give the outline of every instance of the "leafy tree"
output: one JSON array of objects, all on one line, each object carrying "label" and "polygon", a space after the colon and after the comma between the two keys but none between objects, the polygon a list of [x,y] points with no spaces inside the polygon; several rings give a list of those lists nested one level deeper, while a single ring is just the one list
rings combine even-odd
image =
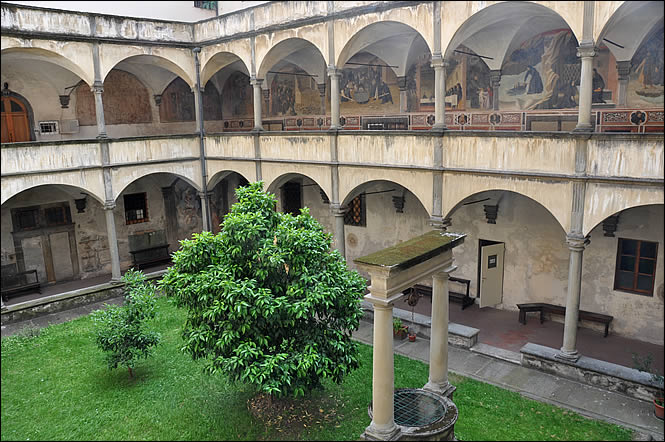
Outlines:
[{"label": "leafy tree", "polygon": [[193,235],[193,239],[181,241],[181,249],[174,253],[172,266],[163,277],[160,286],[177,306],[188,309],[188,315],[183,332],[184,348],[194,359],[205,359],[207,372],[227,374],[232,380],[253,384],[262,391],[275,396],[302,395],[320,386],[323,378],[329,378],[338,383],[359,365],[358,345],[351,338],[351,333],[358,328],[361,316],[360,300],[367,283],[357,272],[348,270],[345,261],[338,251],[330,249],[331,238],[305,207],[298,216],[276,212],[274,195],[262,192],[263,182],[256,182],[236,190],[238,201],[224,220],[221,231],[217,235],[207,232]]},{"label": "leafy tree", "polygon": [[106,309],[93,312],[92,317],[95,325],[96,341],[98,346],[102,351],[107,352],[106,359],[109,369],[114,369],[121,365],[128,368],[130,378],[133,378],[133,369],[138,358],[146,358],[151,354],[153,347],[159,343],[161,338],[159,333],[147,330],[147,321],[155,317],[155,285],[145,282],[145,276],[142,272],[129,269],[122,278],[125,284],[125,298],[123,306],[111,305],[106,305]]}]

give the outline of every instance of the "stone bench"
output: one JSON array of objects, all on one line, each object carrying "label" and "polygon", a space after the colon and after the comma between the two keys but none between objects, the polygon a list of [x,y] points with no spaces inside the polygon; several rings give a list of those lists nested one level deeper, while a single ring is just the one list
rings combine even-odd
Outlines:
[{"label": "stone bench", "polygon": [[11,297],[23,293],[32,292],[36,291],[41,293],[40,285],[36,269],[29,270],[21,272],[9,272],[5,269],[3,269],[1,294],[2,300],[6,302]]},{"label": "stone bench", "polygon": [[169,253],[169,243],[131,251],[134,267],[139,270],[141,270],[152,265],[171,262],[171,257]]},{"label": "stone bench", "polygon": [[[465,294],[454,292],[449,290],[449,299],[450,301],[462,304],[462,310],[469,306],[474,304],[474,299],[469,296],[469,292],[470,280],[464,279],[463,278],[449,277],[449,281],[458,282],[466,285],[466,290]],[[419,284],[416,284],[403,293],[407,293],[407,294],[414,290],[421,295],[431,297],[432,295],[432,289],[431,287]]]},{"label": "stone bench", "polygon": [[[519,322],[526,325],[526,313],[533,312],[540,312],[540,323],[544,323],[544,317],[545,313],[560,315],[565,317],[566,308],[562,306],[545,303],[526,303],[522,304],[517,304],[519,311]],[[609,326],[614,316],[581,310],[579,310],[579,320],[585,320],[603,324],[605,326],[604,337],[608,337]]]}]

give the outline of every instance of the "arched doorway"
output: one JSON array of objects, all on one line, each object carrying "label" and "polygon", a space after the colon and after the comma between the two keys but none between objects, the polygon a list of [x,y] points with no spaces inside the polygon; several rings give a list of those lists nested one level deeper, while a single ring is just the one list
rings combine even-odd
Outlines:
[{"label": "arched doorway", "polygon": [[1,142],[4,143],[31,141],[31,128],[27,103],[16,96],[8,95],[3,94],[1,98]]}]

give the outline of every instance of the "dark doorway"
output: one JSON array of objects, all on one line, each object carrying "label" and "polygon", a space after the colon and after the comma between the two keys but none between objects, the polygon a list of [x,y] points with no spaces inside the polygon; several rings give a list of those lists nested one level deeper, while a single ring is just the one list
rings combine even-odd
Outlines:
[{"label": "dark doorway", "polygon": [[283,213],[290,213],[295,216],[299,215],[302,207],[302,193],[301,184],[296,181],[290,181],[285,183],[282,190]]}]

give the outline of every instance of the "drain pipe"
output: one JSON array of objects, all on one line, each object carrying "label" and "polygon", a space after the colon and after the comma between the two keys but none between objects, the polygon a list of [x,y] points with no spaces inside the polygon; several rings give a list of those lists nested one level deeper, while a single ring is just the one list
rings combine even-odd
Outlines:
[{"label": "drain pipe", "polygon": [[198,55],[201,51],[201,47],[196,47],[191,50],[194,52],[196,75],[196,89],[197,105],[199,117],[199,130],[200,152],[203,195],[202,195],[203,227],[203,231],[212,231],[211,226],[212,224],[210,208],[207,186],[207,172],[205,155],[204,134],[204,128],[203,99],[201,91],[200,66],[200,63]]}]

